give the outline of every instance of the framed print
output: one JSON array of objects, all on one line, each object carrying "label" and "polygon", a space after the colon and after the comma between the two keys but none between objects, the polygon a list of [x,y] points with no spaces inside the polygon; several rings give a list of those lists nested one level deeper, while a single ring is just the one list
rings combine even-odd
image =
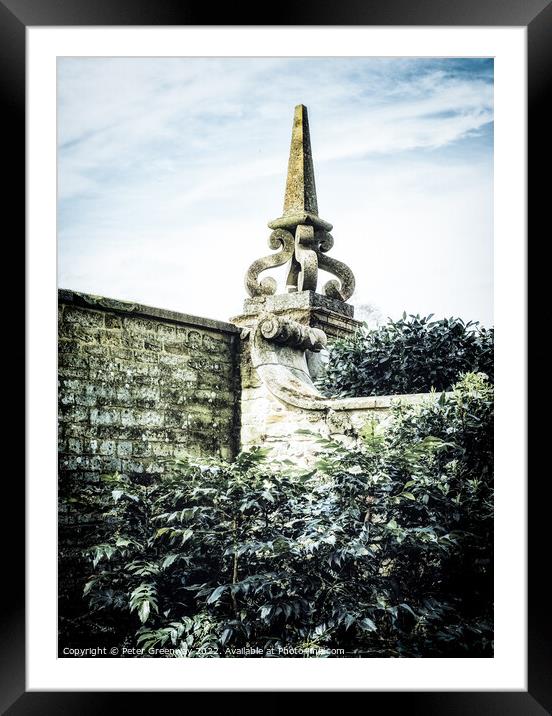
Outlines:
[{"label": "framed print", "polygon": [[[171,3],[139,5],[2,1],[3,102],[14,156],[9,205],[26,211],[28,364],[26,556],[9,546],[15,576],[26,560],[26,593],[14,577],[12,609],[4,611],[3,706],[10,715],[65,709],[94,713],[126,691],[359,691],[423,713],[548,713],[552,708],[546,604],[541,595],[544,491],[528,482],[526,418],[526,225],[538,226],[546,187],[526,177],[544,164],[544,99],[550,78],[550,4],[543,0],[518,7],[494,3],[318,8],[241,24],[241,10],[205,25],[202,8]],[[11,480],[8,500],[23,505],[21,481]]]}]

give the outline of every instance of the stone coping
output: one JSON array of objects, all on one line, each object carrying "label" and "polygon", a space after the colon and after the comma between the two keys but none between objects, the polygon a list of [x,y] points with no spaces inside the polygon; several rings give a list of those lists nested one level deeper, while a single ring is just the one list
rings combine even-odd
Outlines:
[{"label": "stone coping", "polygon": [[75,291],[68,289],[58,289],[58,302],[97,310],[112,311],[122,314],[155,319],[178,324],[195,326],[231,334],[239,334],[239,329],[233,324],[207,318],[185,314],[165,309],[148,306],[133,302],[123,301]]},{"label": "stone coping", "polygon": [[[428,399],[439,399],[443,393],[441,392],[426,392],[424,393],[401,394],[393,395],[363,396],[352,398],[328,398],[328,408],[335,410],[344,411],[367,410],[389,410],[394,404],[399,403],[416,404],[421,403]],[[453,394],[446,392],[447,397]]]}]

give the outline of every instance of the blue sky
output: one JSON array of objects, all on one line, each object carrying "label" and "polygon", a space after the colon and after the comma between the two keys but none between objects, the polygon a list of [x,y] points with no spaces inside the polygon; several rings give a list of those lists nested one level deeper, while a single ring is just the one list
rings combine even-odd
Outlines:
[{"label": "blue sky", "polygon": [[244,297],[243,277],[250,262],[269,252],[267,222],[281,215],[294,105],[302,103],[308,106],[320,217],[334,224],[332,256],[349,264],[358,278],[352,304],[373,304],[385,318],[406,312],[464,317],[492,325],[493,62],[486,59],[353,58],[59,58],[58,63],[58,218],[59,286],[223,320],[240,313]]}]

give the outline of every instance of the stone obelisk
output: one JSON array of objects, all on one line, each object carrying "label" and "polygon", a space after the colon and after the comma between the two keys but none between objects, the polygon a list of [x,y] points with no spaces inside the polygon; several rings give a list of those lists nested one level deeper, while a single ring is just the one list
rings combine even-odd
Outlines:
[{"label": "stone obelisk", "polygon": [[[251,325],[260,313],[272,312],[279,315],[285,315],[307,325],[324,330],[330,340],[348,335],[358,327],[358,322],[353,319],[353,306],[346,302],[354,290],[355,281],[351,270],[343,263],[327,255],[333,245],[332,225],[319,217],[308,113],[306,107],[302,104],[295,106],[282,216],[268,223],[272,233],[269,238],[269,247],[277,252],[259,259],[251,265],[246,275],[245,285],[250,297],[245,300],[244,313],[232,320],[239,326]],[[285,265],[287,270],[285,286],[280,291],[273,277],[258,279],[263,270]],[[318,291],[318,269],[334,274],[337,278],[329,281]]]},{"label": "stone obelisk", "polygon": [[295,108],[285,193],[283,215],[287,216],[299,214],[318,216],[318,210],[313,162],[307,108],[301,104]]}]

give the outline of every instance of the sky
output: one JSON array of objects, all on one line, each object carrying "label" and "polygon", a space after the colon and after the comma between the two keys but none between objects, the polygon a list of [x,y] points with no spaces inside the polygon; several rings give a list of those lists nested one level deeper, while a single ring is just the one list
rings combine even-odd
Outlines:
[{"label": "sky", "polygon": [[[250,263],[269,253],[267,221],[281,217],[294,106],[302,102],[308,109],[320,217],[333,224],[334,246],[329,255],[350,265],[356,276],[356,290],[351,300],[361,318],[370,305],[382,319],[407,313],[452,316],[493,325],[493,59],[361,58],[58,58],[58,287],[226,321],[241,312],[246,293],[242,280]],[[283,292],[285,268],[273,272]]]}]

